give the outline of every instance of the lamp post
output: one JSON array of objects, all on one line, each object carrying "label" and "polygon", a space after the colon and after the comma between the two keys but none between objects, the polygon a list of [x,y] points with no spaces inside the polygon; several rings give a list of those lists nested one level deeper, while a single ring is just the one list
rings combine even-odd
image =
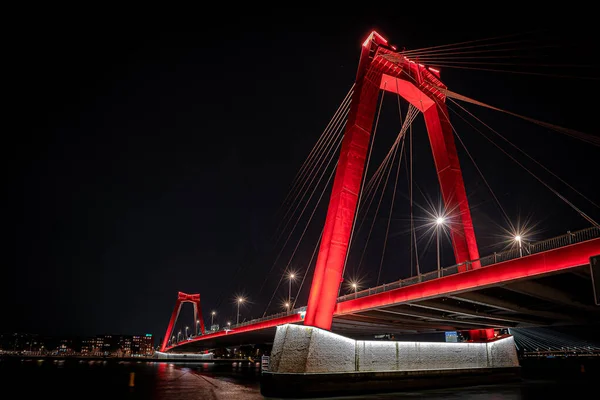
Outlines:
[{"label": "lamp post", "polygon": [[211,329],[212,331],[212,327],[214,324],[214,316],[216,315],[216,311],[212,311],[211,314]]},{"label": "lamp post", "polygon": [[295,278],[295,274],[294,273],[290,273],[289,276],[289,288],[288,297],[288,301],[291,305],[291,292],[292,282]]},{"label": "lamp post", "polygon": [[171,345],[174,345],[175,343],[175,335],[173,335],[171,341]]},{"label": "lamp post", "polygon": [[188,333],[188,329],[189,329],[187,325],[185,328],[185,339],[187,340],[189,338]]},{"label": "lamp post", "polygon": [[178,333],[177,337],[177,341],[179,344],[180,341],[181,329]]},{"label": "lamp post", "polygon": [[240,316],[239,310],[240,304],[244,302],[244,299],[241,297],[239,297],[237,303],[237,314],[236,325],[240,324],[239,323],[239,314]]},{"label": "lamp post", "polygon": [[515,238],[515,240],[518,244],[519,252],[519,256],[522,257],[522,239],[520,235],[516,235]]},{"label": "lamp post", "polygon": [[437,263],[438,279],[440,276],[441,271],[440,258],[440,236],[439,234],[442,227],[445,221],[444,217],[441,216],[436,219],[436,231],[437,253]]},{"label": "lamp post", "polygon": [[289,312],[290,308],[290,303],[288,302],[286,302],[285,305],[287,311]]},{"label": "lamp post", "polygon": [[231,324],[232,323],[228,321],[227,324],[227,329],[230,329]]},{"label": "lamp post", "polygon": [[357,282],[356,284],[355,282],[351,284],[352,288],[354,289],[355,297],[356,299],[357,295],[357,285],[358,287]]},{"label": "lamp post", "polygon": [[196,336],[199,336],[200,330],[200,323],[199,318],[196,322]]}]

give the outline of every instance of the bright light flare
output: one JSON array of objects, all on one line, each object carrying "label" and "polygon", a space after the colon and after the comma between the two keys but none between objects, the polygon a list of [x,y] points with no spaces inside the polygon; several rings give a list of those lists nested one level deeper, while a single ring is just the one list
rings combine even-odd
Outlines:
[{"label": "bright light flare", "polygon": [[522,238],[520,235],[516,235],[515,237],[515,241],[520,242],[521,242]]},{"label": "bright light flare", "polygon": [[442,216],[440,216],[436,218],[436,223],[437,225],[441,225],[445,223],[445,218]]},{"label": "bright light flare", "polygon": [[240,297],[237,299],[238,303],[242,303],[246,300],[242,297]]},{"label": "bright light flare", "polygon": [[347,289],[352,292],[356,292],[361,289],[362,285],[361,286],[361,281],[360,279],[352,278],[354,279],[349,279],[346,284]]}]

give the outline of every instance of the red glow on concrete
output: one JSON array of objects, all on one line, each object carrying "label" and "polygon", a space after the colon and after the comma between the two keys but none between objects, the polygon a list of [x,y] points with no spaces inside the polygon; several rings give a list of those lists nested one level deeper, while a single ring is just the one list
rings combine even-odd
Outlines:
[{"label": "red glow on concrete", "polygon": [[235,329],[215,332],[196,337],[190,340],[185,341],[173,346],[166,347],[160,351],[164,351],[173,349],[181,345],[220,337],[232,335],[264,329],[270,328],[285,324],[301,322],[303,319],[300,313],[293,314],[269,320],[243,326]]},{"label": "red glow on concrete", "polygon": [[[163,342],[161,346],[161,351],[164,351],[167,347],[169,339],[171,335],[178,316],[180,312],[182,304],[188,302],[192,303],[194,308],[194,321],[200,321],[200,328],[202,335],[205,332],[204,323],[202,316],[200,302],[200,294],[187,294],[182,292],[178,292],[178,298],[169,323]],[[194,328],[196,329],[196,325]]]},{"label": "red glow on concrete", "polygon": [[550,273],[583,265],[588,264],[591,256],[600,254],[600,238],[588,241],[504,262],[409,286],[365,297],[338,303],[335,311],[335,315],[349,314],[370,309],[419,300],[470,290]]}]

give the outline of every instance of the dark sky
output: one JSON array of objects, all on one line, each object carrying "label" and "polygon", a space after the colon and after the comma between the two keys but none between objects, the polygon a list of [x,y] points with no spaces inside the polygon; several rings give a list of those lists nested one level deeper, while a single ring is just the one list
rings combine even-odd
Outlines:
[{"label": "dark sky", "polygon": [[[47,334],[149,333],[162,337],[178,292],[200,293],[206,321],[214,308],[221,324],[235,317],[233,298],[240,293],[250,300],[242,309],[242,318],[261,316],[296,243],[297,232],[266,279],[269,283],[259,290],[279,250],[273,240],[278,221],[276,213],[297,171],[354,80],[362,40],[374,27],[399,47],[410,49],[531,31],[516,48],[530,48],[530,59],[517,58],[514,63],[573,64],[586,67],[511,66],[506,69],[566,75],[570,78],[442,68],[442,78],[451,90],[520,114],[590,133],[597,133],[598,62],[590,58],[598,49],[592,25],[577,22],[536,24],[518,21],[443,23],[406,16],[382,18],[345,17],[338,22],[311,17],[300,23],[267,18],[228,18],[226,22],[204,18],[185,30],[153,24],[60,22],[33,24],[15,39],[10,78],[16,90],[10,100],[17,124],[4,128],[9,160],[4,221],[6,263],[3,270],[1,331],[26,331]],[[542,239],[590,225],[456,117],[455,125],[508,214],[537,224],[531,239]],[[599,148],[506,115],[466,105],[473,112],[597,203],[600,199],[597,183]],[[482,255],[501,249],[497,244],[504,220],[464,151],[459,149]],[[408,258],[406,179],[402,169],[382,276],[388,281],[409,275]],[[424,126],[420,119],[415,124],[415,180],[426,195],[437,201],[438,189]],[[391,197],[385,197],[362,269],[364,285],[375,285]],[[378,163],[399,129],[396,100],[390,95],[384,101],[373,160]],[[304,272],[322,225],[325,213],[319,209],[291,266]],[[600,211],[554,180],[547,180],[595,219],[600,220]],[[424,270],[435,269],[435,249],[431,247],[422,260]],[[284,286],[276,293],[270,312],[278,311],[288,288]],[[454,262],[448,242],[444,244],[443,259],[446,266]],[[351,252],[350,263],[356,264],[361,251]],[[303,290],[298,303],[304,305],[308,291]],[[191,323],[191,306],[182,321]]]}]

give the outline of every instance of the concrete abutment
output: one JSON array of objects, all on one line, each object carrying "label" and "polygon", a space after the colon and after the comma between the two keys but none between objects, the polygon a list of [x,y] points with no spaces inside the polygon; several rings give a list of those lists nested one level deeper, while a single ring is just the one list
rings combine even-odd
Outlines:
[{"label": "concrete abutment", "polygon": [[502,381],[518,378],[519,365],[513,338],[509,336],[487,343],[472,343],[365,341],[347,338],[319,328],[289,324],[278,327],[273,345],[268,372],[263,372],[261,390],[265,396],[294,397],[365,392],[404,390],[410,388],[421,388],[477,384]]}]

